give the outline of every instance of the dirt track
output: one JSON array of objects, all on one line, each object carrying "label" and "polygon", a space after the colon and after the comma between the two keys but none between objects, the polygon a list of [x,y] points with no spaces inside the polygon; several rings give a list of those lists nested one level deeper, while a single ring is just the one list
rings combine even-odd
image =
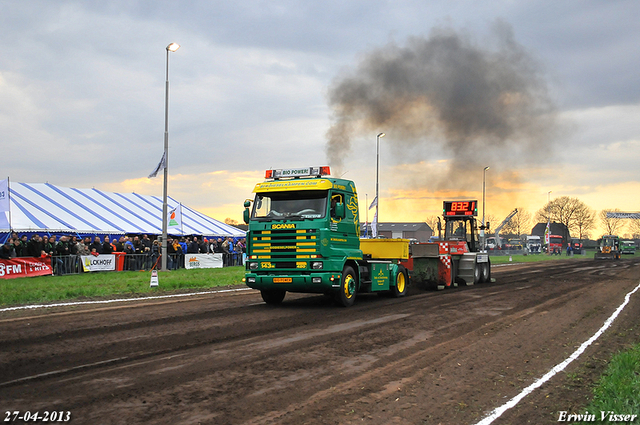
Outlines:
[{"label": "dirt track", "polygon": [[[0,406],[4,420],[6,411],[71,411],[73,424],[303,424],[472,424],[512,397],[563,360],[598,329],[640,281],[640,259],[626,259],[616,262],[577,261],[496,267],[492,271],[495,283],[435,292],[414,290],[402,300],[361,295],[352,309],[338,308],[323,297],[289,293],[280,307],[265,306],[256,290],[165,300],[146,300],[106,306],[53,308],[46,311],[0,312]],[[559,410],[577,412],[589,391],[587,386],[600,374],[612,352],[640,340],[640,296],[637,292],[613,326],[571,366],[493,423],[497,424],[557,423]]]}]

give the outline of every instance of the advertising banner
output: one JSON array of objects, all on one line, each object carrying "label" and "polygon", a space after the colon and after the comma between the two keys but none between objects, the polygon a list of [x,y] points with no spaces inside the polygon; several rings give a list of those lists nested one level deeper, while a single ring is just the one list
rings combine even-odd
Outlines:
[{"label": "advertising banner", "polygon": [[31,276],[37,276],[52,275],[53,271],[51,265],[51,257],[46,257],[42,258],[36,257],[19,257],[7,260],[5,259],[0,259],[0,279],[7,279]]},{"label": "advertising banner", "polygon": [[215,253],[213,254],[187,254],[185,257],[185,268],[188,269],[219,268],[223,268],[223,258],[222,253]]},{"label": "advertising banner", "polygon": [[82,256],[81,257],[84,272],[103,271],[115,271],[116,267],[116,262],[114,254],[103,254],[105,255],[92,256],[94,255]]},{"label": "advertising banner", "polygon": [[182,208],[180,203],[178,206],[171,210],[168,214],[168,219],[167,223],[168,227],[168,232],[172,234],[179,233],[183,233],[182,228]]}]

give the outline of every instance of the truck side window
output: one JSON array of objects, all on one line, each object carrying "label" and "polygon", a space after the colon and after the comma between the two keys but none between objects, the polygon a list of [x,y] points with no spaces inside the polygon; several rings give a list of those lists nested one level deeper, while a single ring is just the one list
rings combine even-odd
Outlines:
[{"label": "truck side window", "polygon": [[336,208],[335,208],[338,203],[343,203],[343,195],[341,194],[335,194],[337,195],[332,195],[331,199],[331,203],[330,214],[332,218],[336,218]]}]

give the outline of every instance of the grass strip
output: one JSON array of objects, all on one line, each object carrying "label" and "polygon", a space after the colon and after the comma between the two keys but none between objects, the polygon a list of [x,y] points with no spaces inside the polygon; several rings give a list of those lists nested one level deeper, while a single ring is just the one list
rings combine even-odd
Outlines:
[{"label": "grass strip", "polygon": [[[587,407],[587,411],[595,416],[596,422],[612,422],[612,415],[636,415],[633,421],[624,421],[625,418],[617,418],[617,423],[634,424],[640,424],[640,343],[627,351],[619,353],[613,356],[605,372],[594,390],[594,397],[592,401]],[[591,422],[581,422],[586,424]]]},{"label": "grass strip", "polygon": [[7,306],[49,302],[74,299],[101,297],[128,296],[151,293],[155,295],[170,291],[185,289],[191,289],[208,288],[242,284],[242,279],[244,275],[244,267],[237,266],[217,269],[195,269],[191,270],[183,269],[158,273],[159,287],[150,288],[151,272],[128,271],[124,272],[97,272],[60,276],[47,276],[11,279],[0,279],[0,305]]}]

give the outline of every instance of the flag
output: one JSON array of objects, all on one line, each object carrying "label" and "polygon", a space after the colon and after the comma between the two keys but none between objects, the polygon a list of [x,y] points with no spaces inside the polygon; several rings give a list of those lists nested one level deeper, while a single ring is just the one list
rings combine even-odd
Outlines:
[{"label": "flag", "polygon": [[9,182],[8,177],[7,179],[0,181],[0,229],[9,229],[11,228],[9,220],[10,208]]},{"label": "flag", "polygon": [[377,195],[372,202],[369,208],[370,211],[373,207],[377,206],[378,202],[378,200]]},{"label": "flag", "polygon": [[548,246],[550,239],[550,222],[548,221],[545,231],[544,238],[545,238],[545,242]]},{"label": "flag", "polygon": [[152,173],[150,174],[149,174],[148,178],[153,178],[157,176],[158,172],[159,172],[165,168],[166,164],[165,158],[165,154],[163,152],[163,155],[159,163]]},{"label": "flag", "polygon": [[377,212],[374,216],[373,220],[371,224],[371,229],[372,237],[375,238],[378,236],[377,233]]},{"label": "flag", "polygon": [[176,207],[168,213],[168,219],[167,224],[168,229],[176,233],[182,233],[182,222],[181,203]]}]

